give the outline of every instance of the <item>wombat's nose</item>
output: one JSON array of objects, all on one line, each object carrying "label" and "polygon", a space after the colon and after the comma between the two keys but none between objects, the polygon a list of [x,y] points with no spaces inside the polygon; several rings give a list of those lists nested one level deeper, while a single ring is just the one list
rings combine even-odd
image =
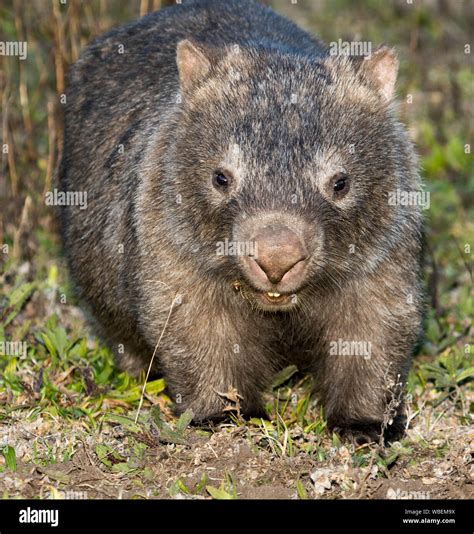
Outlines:
[{"label": "wombat's nose", "polygon": [[280,225],[270,225],[264,227],[253,239],[256,245],[256,255],[255,261],[271,283],[276,284],[280,282],[286,273],[287,273],[297,264],[307,258],[307,250],[298,235],[286,226]]}]

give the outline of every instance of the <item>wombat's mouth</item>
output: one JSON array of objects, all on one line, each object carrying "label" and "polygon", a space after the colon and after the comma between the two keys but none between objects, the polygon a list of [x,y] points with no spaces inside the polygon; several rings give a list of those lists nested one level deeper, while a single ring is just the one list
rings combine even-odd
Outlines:
[{"label": "wombat's mouth", "polygon": [[280,293],[276,292],[269,291],[264,293],[260,293],[266,300],[272,304],[279,304],[286,303],[289,301],[290,297],[289,295],[281,295]]},{"label": "wombat's mouth", "polygon": [[254,300],[260,308],[270,311],[281,311],[292,307],[295,301],[295,295],[285,294],[281,294],[276,291],[269,291],[265,292],[254,290],[252,290],[252,295]]},{"label": "wombat's mouth", "polygon": [[265,291],[261,291],[243,284],[241,281],[234,281],[233,286],[235,291],[240,293],[246,300],[252,301],[264,309],[276,311],[278,309],[283,309],[293,305],[295,294],[282,294],[275,290]]}]

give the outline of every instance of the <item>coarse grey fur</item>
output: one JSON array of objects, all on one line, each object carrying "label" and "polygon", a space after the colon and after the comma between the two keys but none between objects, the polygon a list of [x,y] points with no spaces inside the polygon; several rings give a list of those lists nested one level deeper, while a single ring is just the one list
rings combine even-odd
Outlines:
[{"label": "coarse grey fur", "polygon": [[[136,372],[146,368],[162,333],[154,370],[162,372],[180,411],[191,406],[198,421],[221,416],[227,401],[222,394],[237,389],[244,414],[262,413],[260,396],[276,372],[292,362],[311,374],[330,427],[357,441],[376,439],[382,433],[391,440],[403,433],[402,387],[420,331],[422,303],[419,266],[421,221],[420,207],[388,203],[389,192],[420,190],[416,157],[404,127],[397,121],[393,102],[383,97],[380,85],[391,83],[372,74],[372,63],[358,58],[331,56],[320,42],[268,8],[249,1],[202,1],[175,6],[152,14],[100,37],[88,47],[70,71],[66,95],[64,151],[59,174],[60,190],[87,192],[88,208],[63,207],[60,214],[62,238],[75,288],[123,368]],[[249,240],[261,226],[283,224],[301,237],[310,253],[302,283],[288,290],[294,295],[289,307],[263,306],[260,293],[268,290],[253,283],[242,266],[242,257],[216,255],[216,242]],[[369,357],[336,353],[330,349],[337,340],[364,341],[371,349]],[[232,188],[225,195],[212,186],[213,172],[224,167],[235,176]],[[350,178],[350,190],[342,200],[335,198],[329,177],[342,170]],[[210,63],[201,78],[189,58]],[[177,45],[184,40],[182,67],[177,68]],[[383,52],[391,66],[397,61],[392,52]]]}]

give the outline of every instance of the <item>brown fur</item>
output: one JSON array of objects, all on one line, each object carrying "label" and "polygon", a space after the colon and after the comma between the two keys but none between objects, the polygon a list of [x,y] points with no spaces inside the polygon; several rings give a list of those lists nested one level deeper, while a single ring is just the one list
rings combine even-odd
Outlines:
[{"label": "brown fur", "polygon": [[[220,393],[237,388],[245,414],[262,413],[260,395],[276,371],[293,362],[312,374],[330,426],[356,440],[376,439],[386,418],[393,420],[384,434],[392,440],[403,432],[403,404],[389,402],[400,395],[421,325],[421,297],[419,263],[421,220],[419,207],[388,205],[388,193],[397,189],[413,191],[420,189],[416,159],[404,128],[397,122],[391,96],[398,63],[392,51],[383,48],[368,60],[331,56],[318,41],[268,9],[248,1],[212,2],[207,0],[163,10],[100,38],[86,50],[71,71],[67,98],[65,148],[60,175],[61,189],[88,191],[88,209],[62,208],[61,219],[64,244],[76,289],[123,367],[136,372],[146,367],[165,325],[173,298],[179,294],[159,347],[156,370],[163,373],[180,409],[192,407],[197,421],[221,416],[224,403]],[[225,240],[248,241],[262,225],[278,223],[292,229],[310,251],[302,283],[287,290],[293,294],[291,306],[264,306],[259,294],[268,288],[257,287],[243,267],[242,258],[216,255],[216,243]],[[370,342],[372,350],[369,358],[330,353],[331,342],[341,340]],[[226,196],[212,187],[213,172],[223,166],[231,171],[235,179]],[[350,178],[350,191],[343,199],[334,200],[331,177],[343,169]],[[124,55],[116,52],[120,43],[125,47]]]}]

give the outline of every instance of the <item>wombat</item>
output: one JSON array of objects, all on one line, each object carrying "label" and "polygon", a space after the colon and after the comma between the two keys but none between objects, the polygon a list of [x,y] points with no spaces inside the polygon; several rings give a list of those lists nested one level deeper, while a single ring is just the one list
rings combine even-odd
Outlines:
[{"label": "wombat", "polygon": [[312,375],[317,398],[323,406],[329,428],[358,443],[398,439],[404,430],[403,387],[421,328],[422,304],[420,260],[422,218],[420,207],[400,200],[402,194],[420,190],[416,156],[406,131],[396,117],[394,94],[398,63],[394,50],[382,46],[366,57],[333,54],[329,48],[269,8],[247,0],[201,0],[167,8],[104,35],[90,45],[70,71],[66,96],[64,150],[59,172],[60,190],[87,192],[87,210],[68,205],[60,209],[62,240],[76,290],[123,368],[135,373],[146,370],[154,355],[153,372],[162,374],[179,411],[192,408],[196,422],[222,418],[231,396],[245,415],[263,415],[261,395],[277,371],[291,364]]}]

